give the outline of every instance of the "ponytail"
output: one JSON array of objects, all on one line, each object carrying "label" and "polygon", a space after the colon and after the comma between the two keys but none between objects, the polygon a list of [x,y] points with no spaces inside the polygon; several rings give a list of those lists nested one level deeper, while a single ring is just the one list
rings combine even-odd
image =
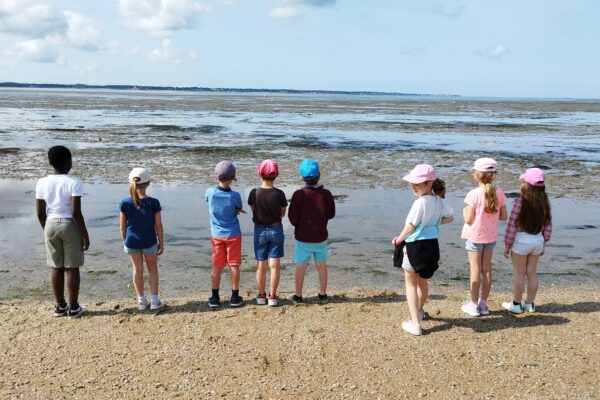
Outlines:
[{"label": "ponytail", "polygon": [[139,208],[140,202],[140,198],[137,192],[136,187],[136,183],[135,181],[130,183],[130,195],[133,202],[136,208]]},{"label": "ponytail", "polygon": [[434,194],[442,198],[442,199],[445,198],[446,190],[445,183],[446,182],[439,178],[436,178],[432,183],[432,190]]},{"label": "ponytail", "polygon": [[496,172],[485,172],[474,170],[473,175],[476,180],[484,184],[484,190],[485,204],[484,208],[485,212],[490,213],[496,213],[498,210],[498,200],[496,192],[496,187],[491,184],[496,175]]}]

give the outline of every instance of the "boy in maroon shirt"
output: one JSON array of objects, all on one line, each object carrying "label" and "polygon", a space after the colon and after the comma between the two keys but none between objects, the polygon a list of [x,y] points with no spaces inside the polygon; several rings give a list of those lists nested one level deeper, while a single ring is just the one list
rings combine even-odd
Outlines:
[{"label": "boy in maroon shirt", "polygon": [[296,264],[295,285],[295,294],[291,300],[296,304],[303,302],[302,293],[305,274],[310,259],[314,258],[319,278],[319,302],[324,303],[328,302],[327,289],[327,281],[328,275],[326,262],[328,253],[327,244],[328,233],[327,226],[328,220],[335,218],[335,204],[331,192],[319,185],[320,171],[316,160],[306,159],[299,165],[299,172],[306,185],[301,189],[294,192],[290,204],[288,216],[291,223],[295,228],[294,232],[295,238],[295,251],[294,260]]}]

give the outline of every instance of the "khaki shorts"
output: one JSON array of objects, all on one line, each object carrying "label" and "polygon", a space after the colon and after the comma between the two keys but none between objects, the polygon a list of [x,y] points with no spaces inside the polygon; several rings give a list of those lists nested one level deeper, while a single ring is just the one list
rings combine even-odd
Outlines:
[{"label": "khaki shorts", "polygon": [[78,268],[84,264],[83,238],[79,229],[75,222],[69,218],[60,218],[56,219],[47,219],[44,232],[47,255],[47,262],[48,266],[56,268]]}]

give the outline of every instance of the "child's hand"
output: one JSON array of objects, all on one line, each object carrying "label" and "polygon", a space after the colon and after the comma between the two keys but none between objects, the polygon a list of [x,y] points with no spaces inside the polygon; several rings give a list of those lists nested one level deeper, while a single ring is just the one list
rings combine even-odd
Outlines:
[{"label": "child's hand", "polygon": [[509,258],[510,249],[505,248],[503,254],[505,258]]},{"label": "child's hand", "polygon": [[393,238],[392,241],[392,245],[397,246],[396,242],[397,242],[398,237],[397,236]]},{"label": "child's hand", "polygon": [[238,208],[240,209],[236,209],[236,211],[238,215],[242,213],[246,213],[246,211],[242,208]]},{"label": "child's hand", "polygon": [[164,250],[163,245],[162,243],[158,243],[158,250],[157,255],[162,255]]},{"label": "child's hand", "polygon": [[84,237],[83,239],[83,243],[82,247],[84,251],[86,251],[88,250],[90,246],[90,242],[89,239]]}]

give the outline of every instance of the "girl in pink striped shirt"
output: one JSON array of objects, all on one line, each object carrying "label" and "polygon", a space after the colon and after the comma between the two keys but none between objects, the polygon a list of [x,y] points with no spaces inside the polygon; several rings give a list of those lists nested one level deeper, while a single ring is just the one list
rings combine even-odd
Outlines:
[{"label": "girl in pink striped shirt", "polygon": [[[505,240],[504,256],[508,258],[510,253],[512,260],[514,273],[513,282],[513,301],[501,304],[504,308],[513,313],[519,314],[526,310],[531,313],[535,312],[534,300],[538,289],[537,264],[540,256],[544,253],[545,245],[550,239],[552,231],[552,219],[550,205],[545,189],[545,174],[540,168],[530,168],[519,177],[522,181],[521,188],[521,196],[514,200],[505,234]],[[527,279],[527,291],[526,300],[522,302],[525,275]]]}]

